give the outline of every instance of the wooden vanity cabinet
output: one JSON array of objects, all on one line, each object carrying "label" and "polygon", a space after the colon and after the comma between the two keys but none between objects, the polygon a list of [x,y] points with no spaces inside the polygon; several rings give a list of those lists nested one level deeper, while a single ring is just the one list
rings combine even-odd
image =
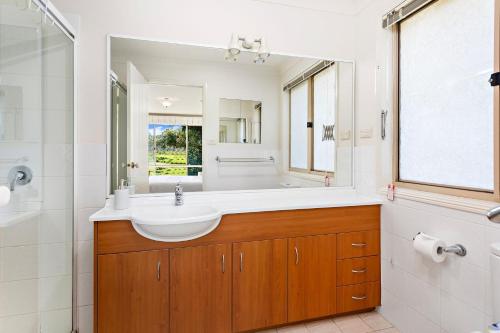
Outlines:
[{"label": "wooden vanity cabinet", "polygon": [[169,265],[168,250],[149,251],[102,255],[97,258],[97,279],[98,283],[97,302],[97,318],[102,319],[97,321],[97,332],[114,333],[137,333],[141,332],[156,333],[164,333],[169,332]]},{"label": "wooden vanity cabinet", "polygon": [[271,240],[237,243],[233,243],[233,330],[237,332],[262,328],[283,324],[287,322],[287,306],[286,302],[287,296],[287,239],[275,239]]},{"label": "wooden vanity cabinet", "polygon": [[139,235],[129,221],[96,222],[94,231],[95,251],[95,277],[94,333],[205,333],[246,332],[355,311],[369,310],[380,304],[380,205],[266,212],[225,215],[217,229],[207,235],[190,241],[174,243],[152,241]]},{"label": "wooden vanity cabinet", "polygon": [[214,332],[227,333],[231,332],[231,281],[232,275],[231,244],[219,244],[215,245],[170,249],[170,333],[199,332]]},{"label": "wooden vanity cabinet", "polygon": [[292,238],[288,239],[288,321],[299,321],[331,315],[336,313],[336,240],[336,235],[321,235],[317,236],[312,236]]}]

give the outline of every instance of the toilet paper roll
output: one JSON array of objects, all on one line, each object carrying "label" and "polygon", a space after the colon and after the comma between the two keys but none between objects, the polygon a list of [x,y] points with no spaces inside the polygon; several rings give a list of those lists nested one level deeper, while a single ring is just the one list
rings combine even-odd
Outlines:
[{"label": "toilet paper roll", "polygon": [[0,207],[7,205],[9,203],[11,195],[11,193],[10,189],[6,186],[0,186]]},{"label": "toilet paper roll", "polygon": [[413,242],[413,247],[414,245],[415,250],[425,257],[430,259],[437,263],[443,262],[446,258],[446,254],[443,250],[446,245],[443,241],[437,238],[427,235],[423,233],[419,233],[415,238]]}]

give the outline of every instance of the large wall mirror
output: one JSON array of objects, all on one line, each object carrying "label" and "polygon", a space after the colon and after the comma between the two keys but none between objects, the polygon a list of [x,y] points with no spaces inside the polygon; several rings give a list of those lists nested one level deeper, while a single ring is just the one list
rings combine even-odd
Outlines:
[{"label": "large wall mirror", "polygon": [[242,52],[228,60],[226,49],[122,38],[110,36],[108,72],[109,76],[108,159],[108,193],[112,194],[124,178],[133,193],[167,193],[173,191],[177,183],[181,183],[186,191],[238,190],[332,186],[353,187],[354,62],[331,59],[316,59],[271,53],[269,57],[256,60],[254,52]]}]

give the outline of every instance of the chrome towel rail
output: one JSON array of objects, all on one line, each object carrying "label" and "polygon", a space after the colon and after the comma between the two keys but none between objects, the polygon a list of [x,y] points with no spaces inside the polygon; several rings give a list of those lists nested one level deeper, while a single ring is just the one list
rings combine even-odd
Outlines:
[{"label": "chrome towel rail", "polygon": [[265,158],[246,158],[242,157],[234,158],[227,158],[218,156],[214,159],[219,163],[274,163],[276,159],[272,156]]}]

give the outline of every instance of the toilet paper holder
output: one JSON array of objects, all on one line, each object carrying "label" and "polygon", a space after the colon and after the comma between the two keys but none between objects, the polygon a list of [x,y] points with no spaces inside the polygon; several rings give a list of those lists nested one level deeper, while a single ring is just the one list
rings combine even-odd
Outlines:
[{"label": "toilet paper holder", "polygon": [[440,250],[441,251],[447,253],[453,253],[457,255],[462,257],[466,256],[467,252],[466,248],[463,245],[459,244],[455,244],[453,245],[438,249],[438,254]]},{"label": "toilet paper holder", "polygon": [[[463,245],[459,244],[455,244],[453,245],[452,245],[444,247],[439,247],[438,249],[438,253],[440,254],[444,252],[445,253],[453,253],[457,255],[462,257],[466,256],[467,252],[466,248]],[[416,234],[418,235],[422,233],[420,232]],[[415,237],[412,239],[415,240]]]}]

